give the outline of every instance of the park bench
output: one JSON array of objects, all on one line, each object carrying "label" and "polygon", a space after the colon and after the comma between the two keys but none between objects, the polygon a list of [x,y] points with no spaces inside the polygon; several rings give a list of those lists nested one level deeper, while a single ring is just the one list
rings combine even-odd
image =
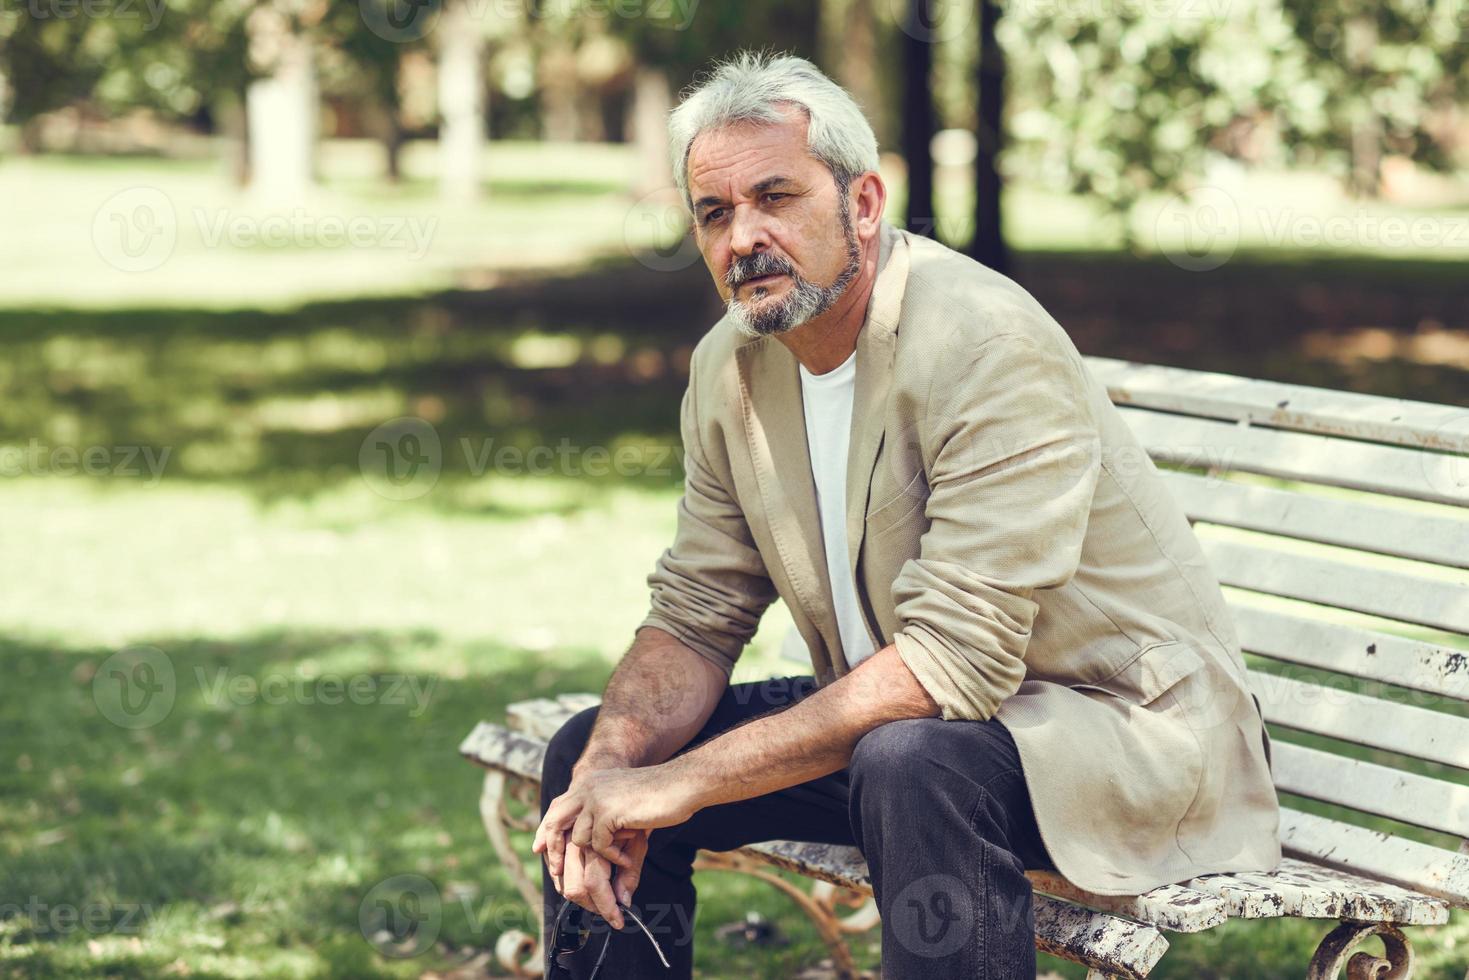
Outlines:
[{"label": "park bench", "polygon": [[[1414,950],[1400,927],[1445,924],[1454,908],[1469,908],[1469,559],[1469,409],[1088,357],[1091,372],[1102,381],[1188,515],[1226,592],[1268,728],[1273,776],[1282,798],[1283,864],[1273,873],[1210,874],[1134,896],[1099,896],[1081,891],[1053,873],[1032,871],[1037,948],[1089,967],[1088,977],[1145,977],[1169,948],[1164,932],[1199,932],[1235,918],[1297,917],[1335,921],[1308,964],[1308,980],[1334,979],[1345,966],[1351,978],[1410,978]],[[480,810],[493,846],[532,909],[540,907],[539,864],[522,865],[508,830],[535,826],[534,792],[547,739],[575,712],[598,701],[592,694],[516,703],[503,724],[482,723],[462,742],[461,754],[487,769]],[[856,975],[845,937],[877,924],[865,863],[854,848],[774,841],[725,854],[701,854],[699,867],[755,874],[786,892],[815,923],[840,974]],[[500,962],[520,975],[540,975],[534,937],[507,932],[496,951]],[[816,880],[809,891],[773,871],[778,867]],[[1382,956],[1353,949],[1375,934],[1384,945]],[[508,802],[516,792],[531,810],[517,818]]]}]

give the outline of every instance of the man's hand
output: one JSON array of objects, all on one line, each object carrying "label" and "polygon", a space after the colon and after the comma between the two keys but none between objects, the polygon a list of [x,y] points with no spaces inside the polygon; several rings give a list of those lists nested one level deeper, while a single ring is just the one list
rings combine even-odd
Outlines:
[{"label": "man's hand", "polygon": [[563,867],[566,874],[553,876],[557,888],[566,898],[589,911],[600,915],[618,930],[625,925],[618,903],[630,905],[638,884],[648,847],[647,831],[622,831],[615,837],[623,852],[633,859],[631,867],[616,867],[596,853],[571,844],[565,846]]},{"label": "man's hand", "polygon": [[619,831],[648,831],[685,822],[698,808],[692,793],[663,766],[630,769],[599,769],[579,775],[565,793],[551,802],[536,833],[532,850],[545,855],[553,880],[565,874],[568,844],[594,853],[621,868],[632,870],[642,865],[618,840]]}]

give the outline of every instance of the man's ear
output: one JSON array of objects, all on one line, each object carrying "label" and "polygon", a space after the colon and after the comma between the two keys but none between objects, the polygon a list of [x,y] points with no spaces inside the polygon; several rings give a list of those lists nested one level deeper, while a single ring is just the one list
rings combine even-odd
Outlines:
[{"label": "man's ear", "polygon": [[852,211],[855,229],[859,239],[865,240],[876,237],[880,228],[887,198],[886,187],[880,175],[872,171],[868,171],[855,178],[851,186],[852,200]]}]

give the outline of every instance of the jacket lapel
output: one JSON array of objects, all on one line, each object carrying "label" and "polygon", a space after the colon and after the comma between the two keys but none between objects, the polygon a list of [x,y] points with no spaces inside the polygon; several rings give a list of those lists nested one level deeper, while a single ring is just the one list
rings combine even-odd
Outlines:
[{"label": "jacket lapel", "polygon": [[855,578],[863,539],[872,476],[882,441],[892,375],[896,333],[909,266],[907,241],[898,230],[885,225],[880,254],[880,270],[873,289],[866,323],[858,336],[855,386],[846,483],[847,535],[850,572]]},{"label": "jacket lapel", "polygon": [[[741,412],[766,522],[801,611],[819,630],[837,674],[846,672],[829,580],[806,432],[798,362],[784,345],[771,338],[756,338],[735,349],[740,381]],[[907,242],[902,232],[884,224],[879,253],[879,271],[863,327],[858,336],[852,424],[848,456],[846,503],[849,573],[856,575],[872,475],[881,443],[891,380],[896,330],[909,267]]]},{"label": "jacket lapel", "polygon": [[827,576],[825,552],[807,440],[797,360],[782,343],[769,338],[758,338],[735,349],[740,375],[741,411],[765,517],[784,570],[803,614],[818,628],[833,662],[841,645]]}]

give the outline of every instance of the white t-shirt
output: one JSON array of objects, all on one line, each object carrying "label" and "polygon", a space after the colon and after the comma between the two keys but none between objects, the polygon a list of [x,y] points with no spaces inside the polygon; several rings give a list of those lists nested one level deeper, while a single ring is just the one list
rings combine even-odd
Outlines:
[{"label": "white t-shirt", "polygon": [[805,424],[827,562],[827,569],[841,641],[850,668],[876,651],[860,611],[854,580],[850,574],[846,519],[846,476],[856,373],[856,350],[843,363],[832,371],[819,375],[811,375],[803,365],[799,365],[803,396]]}]

